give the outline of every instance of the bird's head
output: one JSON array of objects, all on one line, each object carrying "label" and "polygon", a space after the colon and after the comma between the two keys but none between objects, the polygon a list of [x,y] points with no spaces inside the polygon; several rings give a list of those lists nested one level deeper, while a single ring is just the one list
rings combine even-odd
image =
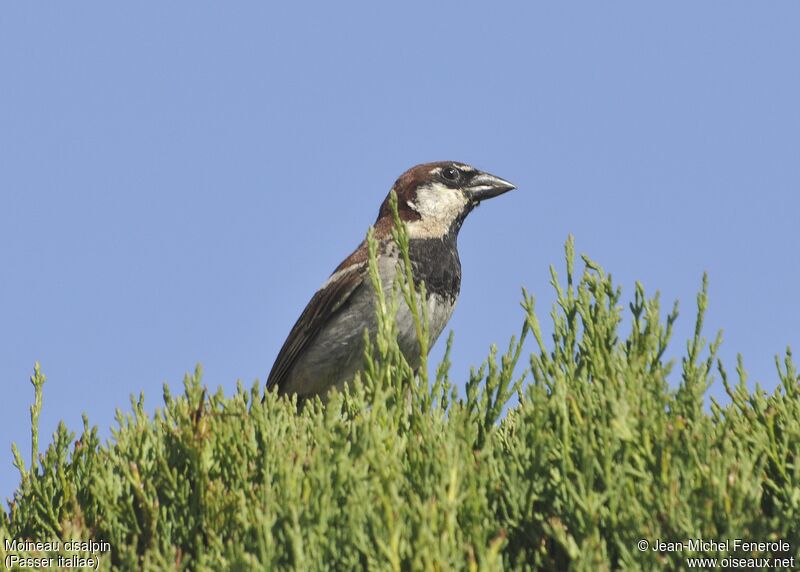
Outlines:
[{"label": "bird's head", "polygon": [[[480,202],[497,196],[515,188],[513,184],[505,180],[465,164],[451,161],[443,161],[418,165],[408,170],[397,179],[392,189],[397,195],[399,217],[407,225],[410,238],[440,238],[452,232],[457,233],[464,219]],[[379,211],[377,225],[385,226],[393,219],[388,195]]]}]

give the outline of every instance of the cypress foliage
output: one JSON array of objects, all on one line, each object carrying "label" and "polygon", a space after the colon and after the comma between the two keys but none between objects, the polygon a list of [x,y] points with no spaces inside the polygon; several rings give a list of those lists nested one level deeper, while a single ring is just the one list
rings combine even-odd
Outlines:
[{"label": "cypress foliage", "polygon": [[[687,556],[734,556],[734,547],[679,552],[640,550],[639,542],[737,539],[788,542],[788,552],[740,553],[736,556],[800,556],[800,379],[789,350],[776,368],[781,382],[772,394],[747,388],[740,358],[735,385],[716,356],[721,337],[709,344],[702,337],[703,316],[707,302],[705,278],[697,302],[696,328],[680,366],[680,383],[672,389],[667,380],[673,364],[663,359],[678,314],[676,305],[663,319],[658,296],[649,299],[638,282],[628,307],[632,320],[626,336],[621,332],[622,292],[598,264],[584,256],[582,276],[576,276],[572,238],[566,244],[566,281],[552,271],[552,285],[557,293],[551,341],[543,338],[532,296],[523,291],[521,332],[501,354],[494,346],[480,368],[473,370],[460,397],[448,375],[451,334],[446,357],[429,380],[426,366],[415,376],[396,344],[393,311],[399,303],[423,310],[416,314],[418,333],[427,347],[427,327],[419,290],[403,271],[391,299],[380,298],[378,331],[367,347],[364,372],[345,392],[334,394],[326,406],[315,399],[298,408],[297,403],[240,383],[232,397],[203,386],[200,368],[185,378],[183,394],[174,397],[165,384],[162,406],[150,417],[140,394],[127,413],[117,412],[117,426],[104,444],[86,418],[78,439],[61,423],[44,453],[38,454],[38,418],[44,380],[37,363],[33,379],[36,398],[32,413],[32,464],[27,468],[15,446],[14,453],[21,480],[8,509],[0,512],[0,557],[89,554],[64,549],[36,551],[9,548],[4,539],[107,541],[111,550],[98,553],[105,568],[124,570],[323,570],[534,569],[538,570],[685,569]],[[704,395],[717,371],[731,402],[704,407]],[[380,296],[373,241],[371,277]],[[407,237],[401,227],[395,238],[407,254]]]}]

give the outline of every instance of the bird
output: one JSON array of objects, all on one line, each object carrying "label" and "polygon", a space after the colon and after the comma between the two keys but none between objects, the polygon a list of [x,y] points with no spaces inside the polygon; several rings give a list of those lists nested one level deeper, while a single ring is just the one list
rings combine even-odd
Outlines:
[{"label": "bird", "polygon": [[[461,265],[457,248],[457,236],[465,219],[480,203],[517,188],[512,183],[464,163],[452,161],[440,161],[417,165],[404,172],[396,181],[380,207],[373,228],[377,247],[377,267],[384,290],[389,296],[401,255],[392,236],[394,220],[390,199],[393,191],[396,195],[399,220],[407,226],[408,254],[415,284],[424,282],[429,323],[429,347],[433,346],[452,315],[461,288]],[[365,328],[373,337],[377,324],[376,307],[377,295],[370,279],[368,243],[366,239],[340,263],[311,299],[292,328],[278,354],[267,379],[267,389],[303,401],[318,395],[324,403],[331,389],[341,390],[360,370],[364,361]],[[413,316],[407,304],[400,302],[396,318],[399,346],[410,366],[416,371],[422,361]]]}]

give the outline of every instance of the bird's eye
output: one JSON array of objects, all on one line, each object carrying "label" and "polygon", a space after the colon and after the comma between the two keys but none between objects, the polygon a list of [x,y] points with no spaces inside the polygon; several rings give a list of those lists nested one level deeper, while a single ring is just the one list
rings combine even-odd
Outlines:
[{"label": "bird's eye", "polygon": [[451,167],[446,167],[442,170],[442,174],[443,178],[449,181],[455,181],[459,179],[461,174],[460,170],[454,167],[450,166]]}]

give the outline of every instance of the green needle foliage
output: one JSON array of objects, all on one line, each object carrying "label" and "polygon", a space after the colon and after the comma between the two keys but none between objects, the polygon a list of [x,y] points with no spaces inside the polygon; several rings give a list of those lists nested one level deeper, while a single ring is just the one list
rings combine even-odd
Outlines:
[{"label": "green needle foliage", "polygon": [[[294,401],[263,393],[258,382],[227,397],[202,385],[200,368],[185,378],[183,394],[175,396],[164,386],[163,406],[149,416],[142,396],[132,400],[130,413],[118,412],[111,439],[102,444],[86,418],[79,438],[60,425],[43,455],[38,453],[37,423],[44,377],[36,366],[31,467],[13,450],[22,479],[7,511],[0,511],[0,540],[107,540],[110,550],[101,554],[103,567],[124,570],[352,570],[496,570],[503,569],[640,570],[685,569],[685,558],[699,553],[639,551],[638,541],[705,539],[785,540],[791,547],[784,556],[800,556],[800,379],[789,350],[777,367],[780,383],[773,395],[748,390],[740,359],[736,385],[716,358],[720,337],[708,345],[701,332],[707,300],[705,278],[697,303],[696,329],[681,363],[680,382],[674,390],[667,382],[673,364],[663,359],[677,315],[677,305],[663,320],[658,296],[649,299],[638,282],[628,308],[632,319],[626,336],[622,331],[621,291],[599,265],[583,256],[583,274],[576,276],[572,238],[566,244],[566,282],[551,271],[557,300],[552,312],[553,339],[544,339],[532,296],[523,291],[521,332],[501,354],[495,346],[467,382],[465,395],[459,396],[449,377],[449,351],[429,381],[426,363],[416,375],[397,346],[394,313],[400,303],[415,309],[422,349],[428,345],[427,322],[420,300],[425,285],[412,284],[405,231],[400,227],[394,238],[406,256],[391,296],[385,295],[375,266],[375,244],[370,235],[371,276],[377,292],[379,327],[368,343],[363,374],[345,392],[334,394],[325,406],[315,399],[299,408]],[[731,403],[704,408],[704,395],[718,371]],[[0,556],[74,554],[68,551],[32,552],[3,546]],[[706,553],[722,559],[732,549]]]}]

